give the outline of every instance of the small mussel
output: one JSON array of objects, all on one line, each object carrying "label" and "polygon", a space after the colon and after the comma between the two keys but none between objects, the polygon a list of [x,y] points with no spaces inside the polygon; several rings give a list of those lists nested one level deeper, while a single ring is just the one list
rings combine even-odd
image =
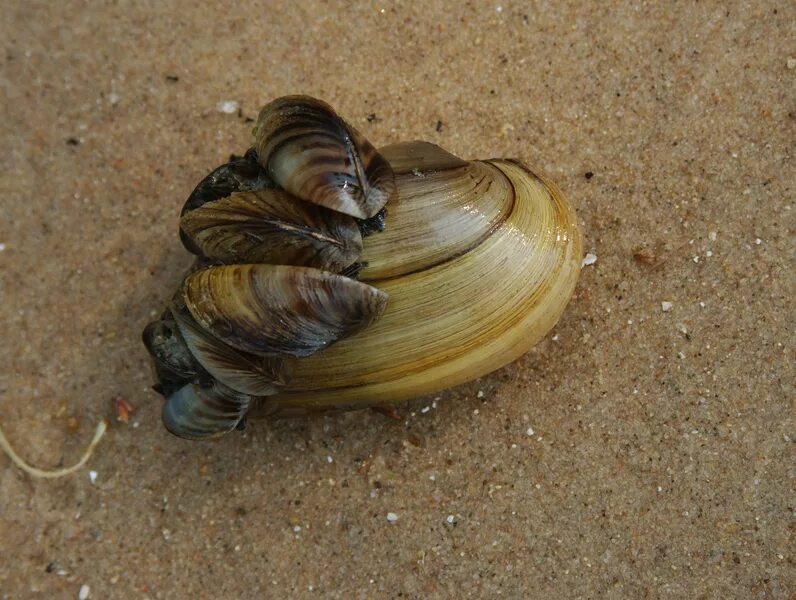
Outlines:
[{"label": "small mussel", "polygon": [[377,150],[325,103],[305,96],[288,96],[264,106],[256,123],[253,148],[205,177],[185,203],[180,223],[180,239],[198,259],[161,318],[147,326],[143,339],[154,361],[158,389],[166,398],[162,419],[170,432],[188,439],[215,437],[242,426],[247,414],[281,417],[388,404],[453,386],[489,373],[524,354],[554,326],[571,297],[581,266],[581,239],[574,212],[555,185],[513,160],[465,161],[432,144],[420,141],[390,145]]}]

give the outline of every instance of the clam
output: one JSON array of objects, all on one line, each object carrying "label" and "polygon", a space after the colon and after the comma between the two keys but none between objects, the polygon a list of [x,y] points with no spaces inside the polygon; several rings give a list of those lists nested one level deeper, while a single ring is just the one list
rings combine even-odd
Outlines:
[{"label": "clam", "polygon": [[[187,276],[165,316],[147,327],[145,340],[155,363],[159,390],[167,396],[163,419],[170,432],[193,439],[216,436],[237,427],[246,415],[282,417],[387,404],[450,387],[487,374],[524,354],[556,324],[571,296],[581,267],[581,239],[573,210],[553,183],[513,160],[465,161],[428,142],[408,142],[376,149],[325,104],[307,97],[287,97],[268,104],[259,115],[253,149],[244,156],[245,177],[205,178],[182,210],[181,234],[187,248],[199,256],[194,271]],[[219,167],[214,174],[241,173],[241,162]]]}]

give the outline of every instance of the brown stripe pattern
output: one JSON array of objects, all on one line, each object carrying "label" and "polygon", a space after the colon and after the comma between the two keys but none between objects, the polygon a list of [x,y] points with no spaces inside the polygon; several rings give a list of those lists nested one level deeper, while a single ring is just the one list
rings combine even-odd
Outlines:
[{"label": "brown stripe pattern", "polygon": [[363,136],[341,118],[324,102],[305,96],[289,96],[278,99],[264,107],[260,113],[255,131],[258,159],[276,183],[299,198],[360,219],[372,217],[382,209],[395,192],[394,176],[390,165]]},{"label": "brown stripe pattern", "polygon": [[346,277],[313,268],[267,265],[233,265],[203,269],[188,276],[183,284],[184,302],[199,325],[224,342],[242,351],[266,356],[278,354],[300,357],[307,356],[325,348],[342,337],[353,334],[366,327],[383,313],[387,303],[387,295],[376,288]]},{"label": "brown stripe pattern", "polygon": [[225,198],[207,203],[183,216],[180,223],[181,230],[204,257],[225,264],[260,263],[305,266],[340,272],[357,260],[362,252],[362,237],[355,218],[300,200],[279,188],[245,193],[234,193]]}]

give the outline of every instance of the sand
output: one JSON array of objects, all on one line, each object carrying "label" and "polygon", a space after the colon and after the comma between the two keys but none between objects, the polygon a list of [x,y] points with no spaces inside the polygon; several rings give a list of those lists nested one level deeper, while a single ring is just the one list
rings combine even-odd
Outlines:
[{"label": "sand", "polygon": [[[787,598],[796,593],[793,546],[794,248],[795,4],[788,2],[589,3],[447,2],[419,3],[177,3],[6,2],[2,18],[0,221],[0,423],[21,454],[40,467],[77,461],[99,419],[112,419],[109,431],[85,469],[63,480],[34,480],[0,457],[0,598]],[[370,411],[254,425],[211,444],[182,441],[165,432],[140,331],[159,312],[191,260],[175,236],[179,207],[200,177],[250,142],[251,119],[265,102],[287,93],[306,93],[329,101],[376,145],[424,138],[468,158],[515,157],[556,180],[576,207],[593,263],[584,268],[573,300],[552,334],[522,359],[480,380],[400,407],[400,422]],[[127,424],[114,421],[114,399],[123,398],[136,410]]]}]

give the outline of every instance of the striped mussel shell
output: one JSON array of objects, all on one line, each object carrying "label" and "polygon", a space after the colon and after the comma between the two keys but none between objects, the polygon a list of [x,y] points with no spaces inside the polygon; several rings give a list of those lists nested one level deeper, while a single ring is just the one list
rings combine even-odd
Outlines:
[{"label": "striped mussel shell", "polygon": [[260,162],[268,174],[278,185],[299,198],[357,218],[370,218],[377,214],[394,195],[395,185],[393,174],[389,164],[363,136],[336,114],[332,108],[324,102],[305,96],[287,96],[273,101],[261,110],[255,129],[255,146]]},{"label": "striped mussel shell", "polygon": [[187,248],[198,256],[196,267],[188,274],[165,315],[145,330],[145,342],[154,360],[159,389],[167,398],[163,416],[168,431],[190,439],[212,438],[240,426],[246,415],[282,417],[392,403],[439,390],[482,376],[516,359],[539,341],[557,322],[573,292],[580,268],[581,240],[573,210],[555,185],[512,160],[465,161],[426,141],[382,147],[378,152],[324,103],[305,97],[286,97],[265,106],[258,119],[253,150],[219,168],[201,182],[184,207],[179,231]]}]

